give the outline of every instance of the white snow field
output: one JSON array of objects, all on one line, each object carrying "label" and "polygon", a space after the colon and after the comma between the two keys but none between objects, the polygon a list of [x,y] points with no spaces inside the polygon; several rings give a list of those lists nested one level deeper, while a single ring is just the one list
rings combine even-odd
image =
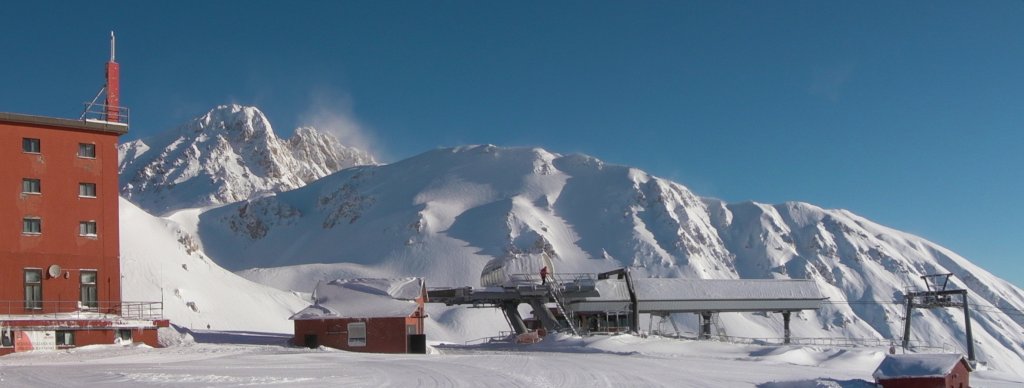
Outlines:
[{"label": "white snow field", "polygon": [[[884,349],[835,350],[829,348],[752,346],[622,335],[609,337],[569,338],[552,336],[538,345],[502,348],[432,348],[428,355],[363,354],[326,349],[309,349],[263,344],[192,343],[161,349],[136,346],[103,345],[58,352],[26,352],[3,357],[0,379],[1,386],[128,387],[153,386],[196,387],[225,386],[380,387],[403,386],[432,387],[859,387],[871,387],[871,374],[884,355]],[[1014,387],[1024,385],[1024,378],[993,371],[980,371],[971,374],[972,387]],[[197,337],[208,336],[210,341],[246,342],[245,337],[198,331]],[[264,337],[252,342],[283,341],[283,337]]]}]

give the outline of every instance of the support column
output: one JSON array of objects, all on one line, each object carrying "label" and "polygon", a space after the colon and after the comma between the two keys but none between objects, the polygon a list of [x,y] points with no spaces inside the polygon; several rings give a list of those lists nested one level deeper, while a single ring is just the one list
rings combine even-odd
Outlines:
[{"label": "support column", "polygon": [[700,334],[700,339],[711,339],[711,322],[712,312],[701,312],[700,315],[701,319]]},{"label": "support column", "polygon": [[963,309],[965,317],[965,326],[966,342],[969,362],[974,366],[976,362],[975,356],[973,339],[971,322],[968,304],[968,298],[967,291],[963,289],[961,296],[963,299]]},{"label": "support column", "polygon": [[516,334],[523,334],[529,331],[528,330],[518,311],[518,302],[506,302],[501,305],[501,307],[508,319],[509,322]]},{"label": "support column", "polygon": [[546,306],[544,302],[538,299],[532,299],[528,302],[533,309],[534,315],[539,319],[547,332],[550,333],[556,332],[560,327],[558,320]]},{"label": "support column", "polygon": [[784,344],[789,345],[791,342],[791,329],[790,331],[791,311],[784,311],[782,312],[784,323]]},{"label": "support column", "polygon": [[902,344],[903,349],[906,350],[909,346],[910,333],[911,327],[911,323],[913,307],[914,293],[910,293],[906,296],[907,298],[907,302],[905,320],[904,334]]}]

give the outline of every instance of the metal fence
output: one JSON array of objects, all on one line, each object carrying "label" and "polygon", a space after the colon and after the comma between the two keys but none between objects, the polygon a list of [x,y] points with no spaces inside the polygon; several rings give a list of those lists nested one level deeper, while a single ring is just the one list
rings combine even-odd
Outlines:
[{"label": "metal fence", "polygon": [[113,316],[125,319],[154,320],[163,318],[163,302],[123,301],[100,301],[84,304],[79,301],[41,301],[7,300],[0,302],[0,319],[108,319]]},{"label": "metal fence", "polygon": [[[884,347],[893,346],[900,348],[902,343],[902,339],[859,338],[847,337],[791,337],[789,345],[817,346],[830,347]],[[759,345],[785,345],[785,338],[762,338],[727,336],[718,336],[712,335],[711,339],[723,342]],[[922,341],[909,341],[909,349],[921,352],[939,352],[948,353],[960,351],[957,345],[948,343],[938,344],[927,343]]]},{"label": "metal fence", "polygon": [[127,107],[119,106],[108,109],[108,105],[95,103],[89,103],[87,102],[83,104],[84,109],[80,119],[87,120],[114,122],[127,125],[129,122],[129,110]]}]

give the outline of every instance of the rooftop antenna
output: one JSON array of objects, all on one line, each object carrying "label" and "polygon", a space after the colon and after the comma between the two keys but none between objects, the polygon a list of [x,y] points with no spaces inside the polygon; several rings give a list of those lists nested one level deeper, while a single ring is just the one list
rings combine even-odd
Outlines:
[{"label": "rooftop antenna", "polygon": [[[86,106],[81,116],[83,120],[89,117],[94,118],[97,116],[102,117],[103,121],[127,124],[127,109],[123,113],[119,103],[119,65],[116,61],[116,38],[114,32],[110,31],[110,56],[109,60],[106,64],[105,70],[106,82],[91,102],[85,104]],[[106,97],[104,104],[97,104],[97,100],[105,91]],[[96,111],[93,110],[94,107],[101,108]]]},{"label": "rooftop antenna", "polygon": [[106,65],[106,106],[105,108],[107,121],[115,122],[119,122],[120,115],[119,110],[119,65],[115,60],[115,51],[116,37],[112,30],[110,36],[110,59]]}]

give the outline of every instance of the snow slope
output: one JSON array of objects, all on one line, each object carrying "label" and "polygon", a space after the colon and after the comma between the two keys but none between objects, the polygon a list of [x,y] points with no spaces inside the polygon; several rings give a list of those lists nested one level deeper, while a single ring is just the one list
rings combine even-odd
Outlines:
[{"label": "snow slope", "polygon": [[282,333],[292,331],[293,324],[287,318],[308,305],[308,300],[294,293],[253,283],[219,267],[199,250],[190,234],[183,231],[170,221],[150,215],[123,198],[120,200],[121,236],[121,258],[123,278],[123,299],[129,301],[163,301],[164,317],[179,326],[195,329],[233,330]]},{"label": "snow slope", "polygon": [[236,105],[224,105],[215,108],[180,127],[148,138],[127,142],[119,146],[121,185],[121,195],[153,214],[161,214],[178,209],[229,203],[268,193],[296,188],[334,172],[355,165],[377,164],[372,155],[358,149],[342,145],[335,136],[311,127],[298,128],[290,139],[278,139],[264,114],[258,108]]},{"label": "snow slope", "polygon": [[[680,184],[661,179],[634,168],[606,164],[587,155],[558,155],[541,149],[473,146],[434,150],[387,166],[363,166],[343,170],[299,189],[192,213],[202,248],[221,265],[256,280],[285,289],[309,291],[318,278],[423,276],[430,286],[478,285],[481,267],[492,258],[513,253],[549,253],[559,272],[596,272],[629,265],[641,276],[701,278],[806,278],[815,280],[830,301],[821,311],[800,313],[793,322],[794,336],[891,339],[902,335],[902,296],[907,284],[921,287],[919,275],[947,272],[955,274],[953,285],[970,290],[978,358],[1004,370],[1024,370],[1024,316],[1002,313],[997,308],[1024,310],[1024,292],[935,243],[873,223],[847,211],[822,209],[804,202],[769,205],[754,203],[728,204],[718,200],[698,197]],[[917,311],[911,338],[939,346],[964,348],[963,316],[954,310]],[[730,336],[779,337],[782,329],[778,315],[723,314],[723,323]],[[681,315],[673,318],[688,329],[696,325],[695,319]]]}]

